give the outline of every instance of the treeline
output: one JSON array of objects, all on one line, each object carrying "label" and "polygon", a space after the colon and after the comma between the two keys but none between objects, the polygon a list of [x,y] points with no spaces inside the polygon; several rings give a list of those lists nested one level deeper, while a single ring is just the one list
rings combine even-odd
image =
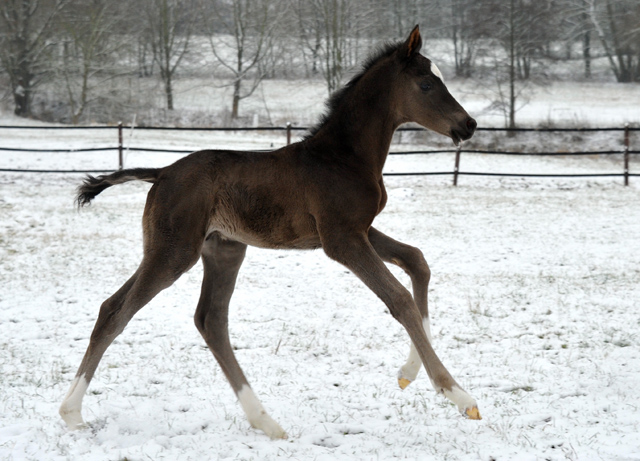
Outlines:
[{"label": "treeline", "polygon": [[322,76],[330,93],[342,83],[346,73],[360,62],[369,49],[382,41],[402,38],[419,22],[424,36],[448,41],[452,50],[451,63],[457,77],[478,78],[492,72],[505,113],[510,113],[510,125],[516,124],[514,117],[519,83],[534,78],[541,63],[579,60],[582,78],[592,78],[592,60],[605,57],[612,76],[619,82],[640,82],[640,2],[633,0],[397,0],[392,2],[375,0],[2,0],[0,7],[0,82],[4,88],[3,98],[19,116],[39,116],[44,109],[35,107],[34,100],[40,87],[55,89],[58,118],[74,123],[82,121],[88,107],[102,107],[105,111],[125,98],[137,105],[136,94],[110,91],[125,79],[158,79],[167,110],[174,107],[174,82],[177,77],[199,72],[198,67],[214,66],[232,87],[231,118],[238,117],[240,101],[253,93],[265,77]]}]

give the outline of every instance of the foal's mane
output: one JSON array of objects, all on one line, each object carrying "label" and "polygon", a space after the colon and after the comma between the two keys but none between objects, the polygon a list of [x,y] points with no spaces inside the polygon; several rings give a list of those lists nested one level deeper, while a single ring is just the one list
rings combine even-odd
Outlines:
[{"label": "foal's mane", "polygon": [[309,133],[304,138],[305,140],[310,138],[316,134],[321,128],[331,117],[334,112],[341,104],[344,100],[348,99],[353,89],[362,77],[365,74],[380,60],[390,56],[404,43],[398,42],[396,43],[385,43],[381,45],[369,55],[362,65],[361,71],[357,74],[345,85],[341,88],[335,91],[326,102],[326,110],[319,122],[309,129]]}]

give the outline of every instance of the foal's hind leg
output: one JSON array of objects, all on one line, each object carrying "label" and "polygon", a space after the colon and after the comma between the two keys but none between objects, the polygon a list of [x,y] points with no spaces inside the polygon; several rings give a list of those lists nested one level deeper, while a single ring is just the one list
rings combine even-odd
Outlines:
[{"label": "foal's hind leg", "polygon": [[83,397],[103,355],[112,342],[124,329],[133,316],[157,294],[162,290],[168,287],[197,261],[198,253],[194,250],[189,257],[188,252],[177,255],[175,250],[166,252],[157,252],[153,254],[146,254],[139,268],[129,280],[113,295],[102,304],[99,315],[90,338],[90,342],[75,378],[59,410],[60,415],[70,429],[76,429],[84,426],[81,411]]},{"label": "foal's hind leg", "polygon": [[[382,260],[396,265],[405,271],[411,278],[414,300],[421,314],[424,329],[428,340],[432,344],[428,306],[428,286],[430,278],[430,269],[421,251],[416,248],[397,241],[389,237],[372,227],[368,234],[370,242]],[[413,343],[411,343],[408,359],[398,372],[398,382],[400,387],[404,389],[415,380],[422,364],[419,354]],[[436,383],[432,383],[436,388]]]},{"label": "foal's hind leg", "polygon": [[228,335],[228,307],[235,286],[236,278],[246,252],[246,244],[225,240],[216,234],[211,234],[202,248],[202,257],[204,268],[204,277],[201,295],[194,319],[197,327],[221,367],[238,398],[252,427],[261,430],[272,439],[287,437],[286,433],[266,412],[251,388],[233,352]]}]

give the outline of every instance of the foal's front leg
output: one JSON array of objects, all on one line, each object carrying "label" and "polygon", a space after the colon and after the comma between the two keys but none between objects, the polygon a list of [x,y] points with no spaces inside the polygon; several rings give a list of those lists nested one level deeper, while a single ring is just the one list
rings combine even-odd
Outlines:
[{"label": "foal's front leg", "polygon": [[437,392],[442,393],[457,406],[460,411],[472,419],[480,419],[476,401],[468,394],[462,388],[453,378],[436,355],[425,332],[422,322],[422,316],[411,295],[393,275],[375,251],[366,234],[346,235],[336,237],[325,237],[321,235],[323,248],[329,257],[341,263],[351,270],[358,277],[385,303],[393,317],[401,323],[408,333],[418,353]]},{"label": "foal's front leg", "polygon": [[[428,286],[430,278],[430,269],[422,253],[419,249],[394,240],[371,226],[368,235],[370,243],[383,261],[394,264],[404,270],[411,278],[414,300],[420,312],[424,329],[428,340],[432,344],[428,306]],[[398,372],[398,382],[400,387],[404,389],[415,380],[421,367],[422,362],[415,346],[411,343],[408,359]],[[436,388],[436,383],[432,383]]]}]

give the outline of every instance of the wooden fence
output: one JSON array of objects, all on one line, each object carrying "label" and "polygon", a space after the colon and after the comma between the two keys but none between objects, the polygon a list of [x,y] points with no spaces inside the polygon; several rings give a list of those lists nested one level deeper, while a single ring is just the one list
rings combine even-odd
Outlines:
[{"label": "wooden fence", "polygon": [[[625,185],[629,185],[629,178],[640,174],[630,172],[630,156],[640,154],[639,150],[630,150],[630,132],[640,131],[640,128],[631,127],[627,124],[623,127],[597,128],[478,128],[479,132],[485,131],[492,132],[614,132],[619,133],[622,138],[622,149],[598,151],[542,152],[521,152],[498,150],[475,150],[462,148],[438,150],[402,151],[391,152],[390,155],[438,154],[445,153],[455,154],[454,167],[452,171],[395,173],[385,173],[385,176],[409,176],[452,175],[453,185],[457,185],[459,176],[541,177],[555,178],[568,177],[622,177]],[[124,167],[123,123],[111,126],[0,126],[0,151],[43,153],[118,151],[118,170]],[[473,172],[460,170],[460,159],[463,154],[505,155],[524,156],[564,156],[621,155],[623,160],[619,173],[572,173],[554,174],[541,173]],[[4,130],[112,130],[117,133],[117,142],[110,146],[69,149],[43,149],[8,147],[1,146]],[[290,145],[293,131],[308,131],[307,127],[298,127],[288,124],[283,127],[256,127],[248,128],[236,127],[214,128],[137,127],[136,130],[189,131],[203,131],[210,132],[221,131],[234,132],[257,131],[266,132],[280,131],[286,135],[286,143]],[[114,170],[55,170],[0,168],[0,172],[43,173],[106,173]],[[127,146],[126,151],[177,153],[175,154],[187,154],[193,150],[159,149],[139,146],[135,147]],[[398,132],[423,131],[423,128],[400,128]]]}]

